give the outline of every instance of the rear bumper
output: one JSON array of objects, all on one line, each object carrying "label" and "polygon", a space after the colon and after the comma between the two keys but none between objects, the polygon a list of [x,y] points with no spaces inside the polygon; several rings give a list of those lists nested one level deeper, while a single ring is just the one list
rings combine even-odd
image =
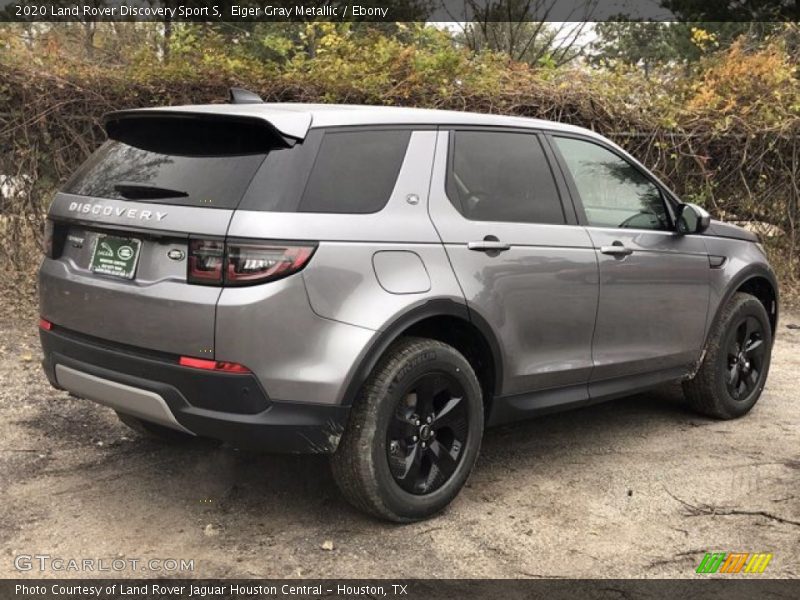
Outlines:
[{"label": "rear bumper", "polygon": [[282,453],[329,453],[336,450],[350,409],[343,406],[271,401],[254,375],[217,373],[179,366],[175,357],[114,344],[55,327],[49,331],[39,330],[44,355],[43,366],[52,385],[134,416],[196,435],[222,440],[243,448]]}]

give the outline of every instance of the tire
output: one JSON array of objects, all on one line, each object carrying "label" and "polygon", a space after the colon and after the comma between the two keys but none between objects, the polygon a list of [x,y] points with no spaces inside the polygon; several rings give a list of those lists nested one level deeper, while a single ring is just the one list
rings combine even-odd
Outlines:
[{"label": "tire", "polygon": [[768,315],[764,307],[758,299],[746,293],[736,293],[725,306],[711,330],[708,339],[703,363],[694,378],[683,383],[684,393],[691,406],[700,413],[718,419],[733,419],[743,416],[751,410],[758,400],[764,387],[770,366],[772,343],[772,333]]},{"label": "tire", "polygon": [[198,439],[197,437],[181,431],[145,421],[123,413],[117,412],[117,416],[122,423],[137,432],[146,436],[168,444],[184,444],[194,442]]},{"label": "tire", "polygon": [[423,520],[443,510],[461,490],[477,460],[483,431],[484,409],[480,384],[469,362],[454,348],[436,340],[408,337],[399,340],[390,347],[371,373],[352,408],[349,421],[337,450],[331,460],[333,475],[344,497],[355,507],[380,518],[401,523]]}]

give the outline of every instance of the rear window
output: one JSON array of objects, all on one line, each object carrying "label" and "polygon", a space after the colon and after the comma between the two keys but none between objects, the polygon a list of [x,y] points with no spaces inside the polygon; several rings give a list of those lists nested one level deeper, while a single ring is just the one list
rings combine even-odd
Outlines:
[{"label": "rear window", "polygon": [[112,121],[107,127],[110,139],[84,164],[65,186],[64,192],[85,196],[218,208],[236,208],[252,179],[268,154],[289,152],[288,143],[269,129],[266,123],[174,117],[142,117]]},{"label": "rear window", "polygon": [[160,131],[154,127],[155,119],[149,119],[149,127],[129,127],[124,131],[108,129],[117,138],[108,141],[86,162],[66,185],[63,191],[78,195],[183,205],[276,212],[348,213],[375,213],[385,207],[394,188],[410,140],[411,130],[311,130],[304,141],[290,146],[283,140],[269,139],[257,144],[259,131],[220,121],[200,124],[182,121],[162,123]]},{"label": "rear window", "polygon": [[255,178],[240,206],[244,210],[293,212],[365,214],[377,212],[387,204],[393,190],[405,156],[411,134],[411,130],[380,130],[332,131],[312,130],[302,145],[297,145],[291,152],[270,153]]},{"label": "rear window", "polygon": [[101,147],[85,166],[82,172],[66,186],[65,191],[73,194],[106,198],[134,200],[172,204],[234,209],[266,155],[192,157],[164,154],[144,150],[116,141],[109,141]]}]

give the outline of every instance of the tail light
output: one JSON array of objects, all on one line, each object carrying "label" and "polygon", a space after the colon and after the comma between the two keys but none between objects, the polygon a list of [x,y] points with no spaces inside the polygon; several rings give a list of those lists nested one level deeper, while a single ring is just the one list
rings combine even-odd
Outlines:
[{"label": "tail light", "polygon": [[226,285],[245,285],[251,283],[271,281],[287,276],[300,270],[308,261],[316,248],[309,246],[292,246],[244,244],[229,243],[228,248],[225,279]]},{"label": "tail light", "polygon": [[49,321],[43,318],[39,318],[39,328],[43,330],[48,331],[52,330],[53,324]]},{"label": "tail light", "polygon": [[307,244],[285,244],[242,242],[231,241],[226,243],[204,240],[191,240],[190,245],[188,282],[210,285],[243,286],[274,281],[300,271],[308,262],[316,249],[316,245]]},{"label": "tail light", "polygon": [[243,374],[252,372],[246,367],[237,363],[195,358],[182,356],[178,360],[179,365],[193,368],[231,373],[236,373]]},{"label": "tail light", "polygon": [[44,226],[42,245],[43,251],[46,257],[54,259],[59,257],[62,252],[66,235],[66,226],[57,223],[50,219],[46,219]]},{"label": "tail light", "polygon": [[188,282],[209,285],[221,285],[223,280],[223,269],[225,249],[224,242],[208,240],[190,240],[188,264]]}]

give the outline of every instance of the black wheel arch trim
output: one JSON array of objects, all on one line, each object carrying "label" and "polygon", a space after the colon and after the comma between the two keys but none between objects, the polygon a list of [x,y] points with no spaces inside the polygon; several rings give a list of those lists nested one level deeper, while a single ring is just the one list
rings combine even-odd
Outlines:
[{"label": "black wheel arch trim", "polygon": [[500,395],[503,378],[503,364],[501,348],[488,322],[474,311],[469,310],[468,305],[449,299],[431,299],[408,310],[380,331],[380,333],[362,353],[358,366],[350,377],[342,401],[342,406],[351,406],[360,390],[379,360],[392,343],[398,339],[405,331],[415,324],[432,317],[457,317],[476,327],[488,345],[492,356],[494,369],[494,396]]},{"label": "black wheel arch trim", "polygon": [[753,279],[758,278],[763,278],[767,280],[771,287],[774,295],[775,303],[773,314],[767,306],[767,313],[771,321],[772,333],[772,342],[774,343],[775,335],[778,321],[779,309],[779,288],[776,277],[772,271],[764,265],[756,264],[752,264],[744,267],[729,281],[721,298],[715,309],[713,319],[709,320],[706,328],[705,339],[705,343],[708,344],[708,338],[714,325],[718,320],[723,309],[733,296],[744,284]]}]

